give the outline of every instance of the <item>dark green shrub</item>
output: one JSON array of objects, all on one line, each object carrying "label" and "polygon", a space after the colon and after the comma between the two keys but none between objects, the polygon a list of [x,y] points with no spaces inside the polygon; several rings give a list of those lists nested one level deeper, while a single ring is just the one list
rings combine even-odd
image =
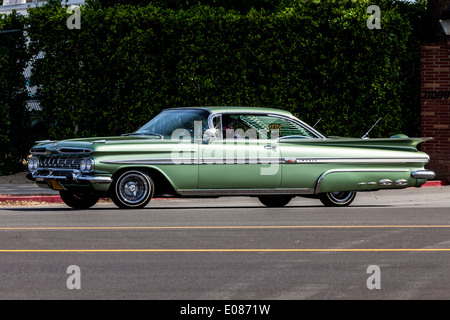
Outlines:
[{"label": "dark green shrub", "polygon": [[289,110],[309,123],[323,119],[317,128],[327,134],[362,136],[379,117],[384,117],[370,136],[387,136],[400,132],[415,135],[419,133],[418,72],[418,39],[410,15],[421,10],[404,10],[406,5],[387,1],[381,2],[382,28],[371,30],[366,27],[368,1],[278,1],[251,10],[252,4],[240,6],[236,3],[214,2],[209,6],[200,1],[191,7],[182,1],[164,5],[154,0],[139,6],[117,1],[110,5],[91,0],[81,11],[82,22],[80,31],[66,29],[68,14],[58,1],[50,0],[49,4],[29,11],[29,29],[32,53],[45,52],[45,58],[35,61],[33,83],[39,86],[38,97],[41,103],[43,120],[47,126],[48,138],[118,134],[134,130],[142,125],[163,108],[200,105],[241,105],[275,107]]},{"label": "dark green shrub", "polygon": [[24,18],[16,13],[5,16],[0,14],[0,156],[0,175],[4,175],[19,171],[23,169],[22,161],[26,158],[31,141],[29,135],[30,124],[29,115],[26,108],[27,104],[28,95],[24,73],[25,68],[29,60],[29,56],[26,49],[26,40],[23,32],[24,26]]}]

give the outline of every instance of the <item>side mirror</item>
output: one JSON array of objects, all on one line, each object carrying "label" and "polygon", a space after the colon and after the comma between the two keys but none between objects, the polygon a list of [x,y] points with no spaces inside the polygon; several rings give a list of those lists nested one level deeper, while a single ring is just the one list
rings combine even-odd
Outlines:
[{"label": "side mirror", "polygon": [[221,139],[220,131],[217,129],[213,128],[213,129],[206,129],[203,135],[203,142],[204,144],[208,144],[212,141]]}]

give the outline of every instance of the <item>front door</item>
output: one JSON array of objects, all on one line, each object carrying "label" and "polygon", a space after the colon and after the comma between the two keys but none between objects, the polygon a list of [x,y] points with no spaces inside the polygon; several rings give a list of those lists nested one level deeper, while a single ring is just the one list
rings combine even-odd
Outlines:
[{"label": "front door", "polygon": [[281,184],[281,174],[279,150],[277,141],[241,138],[238,139],[222,139],[214,140],[206,144],[201,144],[199,152],[199,176],[198,189],[253,189],[276,188]]}]

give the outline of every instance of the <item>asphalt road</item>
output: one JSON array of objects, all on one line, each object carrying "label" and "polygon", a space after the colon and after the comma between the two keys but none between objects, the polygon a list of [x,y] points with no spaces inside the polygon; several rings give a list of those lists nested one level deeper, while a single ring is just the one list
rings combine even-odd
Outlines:
[{"label": "asphalt road", "polygon": [[62,205],[0,207],[0,299],[147,299],[218,300],[383,299],[450,299],[450,186],[369,193],[360,193],[349,208],[324,208],[318,200],[295,198],[286,208],[274,209],[264,207],[254,198],[236,198],[157,200],[151,202],[146,209],[130,211],[117,209],[111,204],[99,204],[89,210],[72,210]]}]

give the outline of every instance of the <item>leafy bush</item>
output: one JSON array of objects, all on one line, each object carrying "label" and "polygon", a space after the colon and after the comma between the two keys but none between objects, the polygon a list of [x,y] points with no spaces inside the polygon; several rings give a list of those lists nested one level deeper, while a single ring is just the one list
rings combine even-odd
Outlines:
[{"label": "leafy bush", "polygon": [[365,0],[343,1],[268,0],[264,1],[197,0],[145,1],[117,0],[113,1],[89,0],[81,9],[81,29],[67,29],[66,22],[70,15],[58,0],[51,0],[43,6],[29,9],[27,28],[30,39],[29,54],[36,55],[43,52],[44,57],[33,62],[32,85],[38,86],[37,95],[42,110],[39,114],[43,127],[34,139],[46,138],[59,139],[73,137],[113,135],[136,130],[164,108],[203,105],[239,105],[274,107],[288,110],[311,124],[322,118],[317,128],[327,135],[362,136],[380,116],[384,118],[371,133],[371,137],[388,136],[401,132],[411,135],[419,135],[419,63],[420,15],[424,13],[423,1],[414,3],[381,0],[381,29],[368,29],[366,23],[370,15],[366,11],[370,3]]},{"label": "leafy bush", "polygon": [[28,97],[25,78],[23,73],[29,59],[29,56],[26,49],[26,40],[23,32],[24,26],[24,18],[15,13],[7,16],[0,15],[0,155],[0,175],[8,174],[22,169],[22,161],[27,156],[29,147],[31,142],[29,138],[29,118],[26,108],[26,104]]},{"label": "leafy bush", "polygon": [[29,10],[29,32],[32,42],[32,53],[45,52],[45,58],[36,61],[33,82],[40,87],[38,95],[43,111],[43,120],[48,126],[50,138],[117,134],[134,130],[165,107],[203,105],[240,105],[276,107],[289,110],[311,124],[322,117],[319,129],[328,134],[361,136],[380,116],[384,118],[372,132],[373,136],[389,135],[399,132],[417,135],[419,122],[418,83],[418,48],[413,26],[403,7],[386,1],[381,4],[382,26],[379,30],[367,28],[366,23],[369,15],[366,11],[369,3],[365,1],[279,1],[277,10],[253,9],[237,11],[238,5],[228,10],[220,6],[195,5],[188,7],[182,1],[177,5],[156,6],[154,1],[139,6],[124,4],[130,1],[117,1],[108,6],[96,1],[90,1],[81,10],[82,23],[81,30],[70,30],[65,27],[69,15],[58,1],[50,1],[48,5]]}]

